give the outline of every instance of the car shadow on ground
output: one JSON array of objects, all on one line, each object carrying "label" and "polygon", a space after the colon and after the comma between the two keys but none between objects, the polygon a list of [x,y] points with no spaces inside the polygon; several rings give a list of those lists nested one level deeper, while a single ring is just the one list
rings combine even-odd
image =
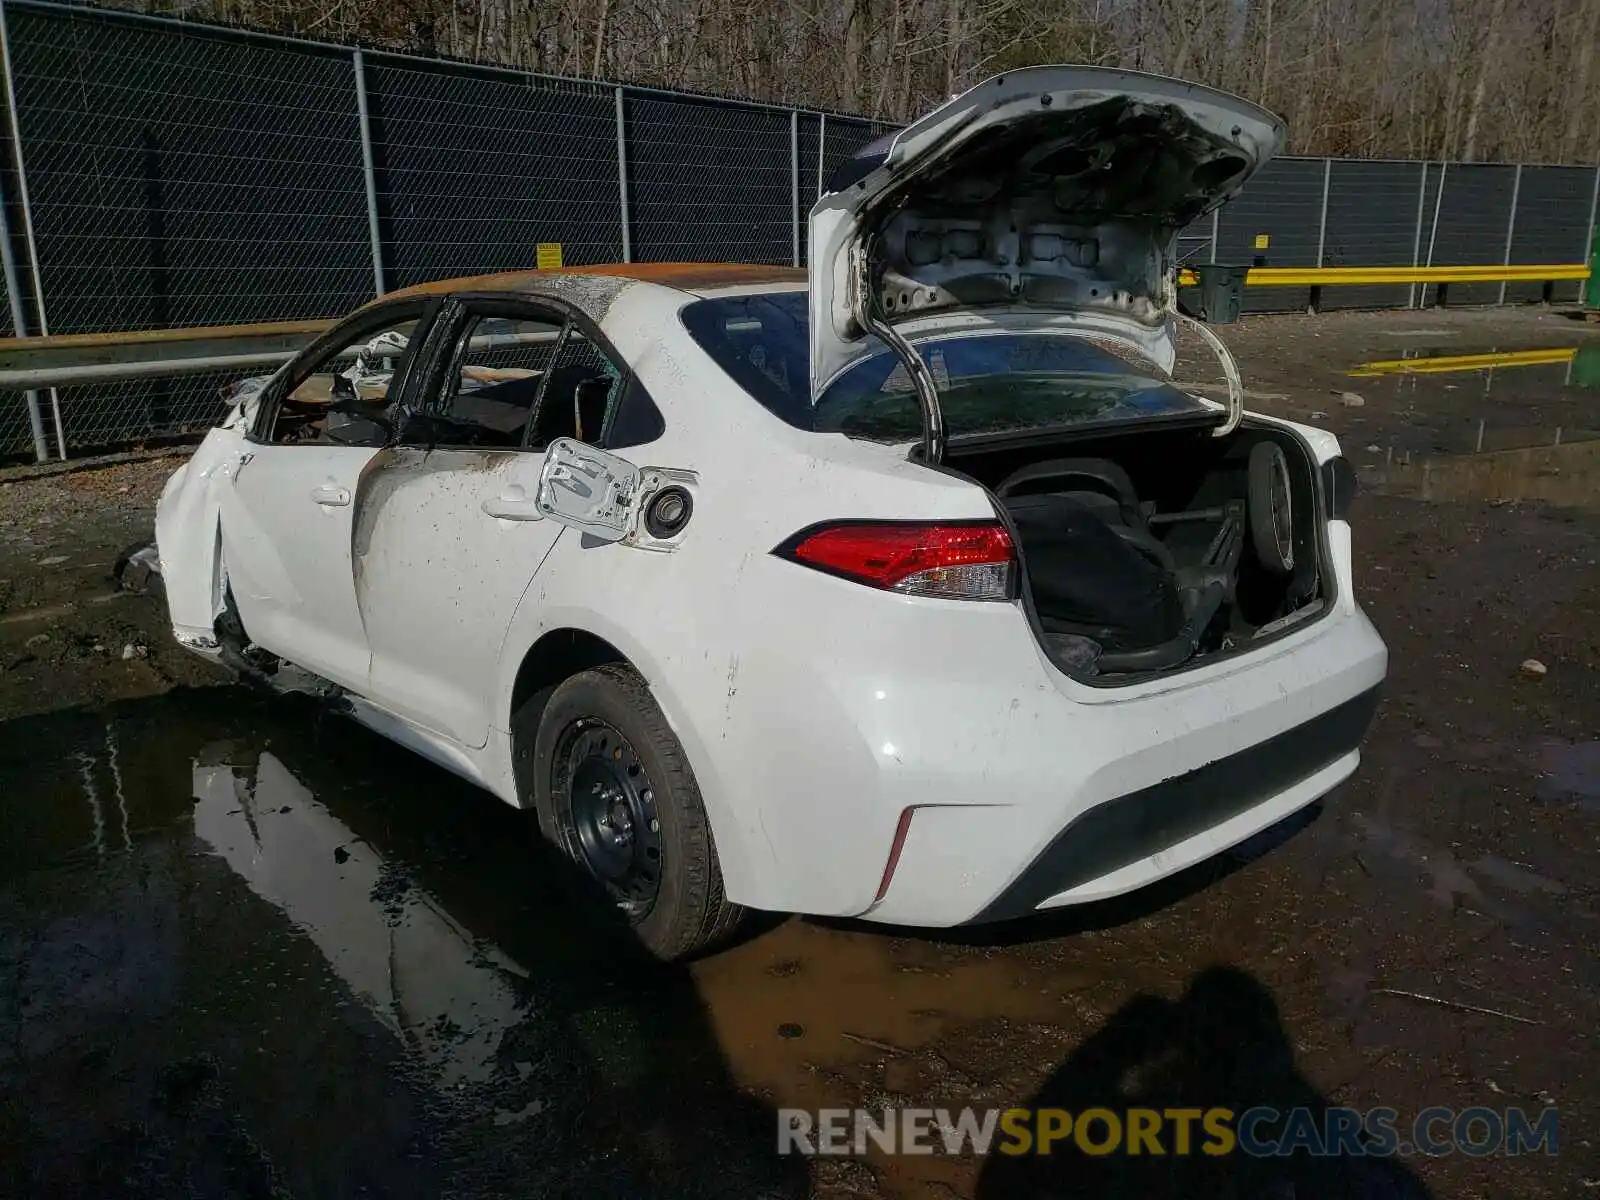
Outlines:
[{"label": "car shadow on ground", "polygon": [[[1253,1136],[1267,1142],[1285,1130],[1290,1110],[1306,1108],[1316,1129],[1322,1131],[1328,1102],[1296,1068],[1293,1048],[1271,993],[1245,970],[1221,965],[1199,973],[1177,1001],[1145,995],[1128,1002],[1074,1050],[1025,1104],[1032,1108],[1062,1108],[1075,1115],[1095,1107],[1126,1115],[1126,1109],[1231,1109],[1236,1116],[1261,1105],[1286,1116],[1252,1125]],[[1189,1154],[1179,1154],[1170,1131],[1163,1137],[1167,1154],[1083,1153],[1072,1140],[1058,1141],[1049,1155],[990,1156],[975,1191],[978,1200],[1073,1196],[1074,1200],[1209,1200],[1428,1200],[1431,1193],[1400,1159],[1360,1156],[1316,1157],[1301,1152],[1284,1157],[1256,1157],[1237,1149],[1225,1154],[1203,1152],[1207,1137],[1196,1119]],[[1096,1125],[1091,1147],[1104,1143],[1105,1127]]]},{"label": "car shadow on ground", "polygon": [[777,1156],[774,1111],[734,1082],[688,967],[655,961],[582,874],[536,843],[526,816],[347,721],[236,689],[201,689],[0,723],[0,966],[0,1195],[257,1195],[789,1197],[807,1193],[805,1163]]}]

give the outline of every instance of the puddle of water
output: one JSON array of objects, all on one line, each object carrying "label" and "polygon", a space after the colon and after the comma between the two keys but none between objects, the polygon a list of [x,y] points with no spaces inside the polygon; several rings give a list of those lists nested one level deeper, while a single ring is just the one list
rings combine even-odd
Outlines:
[{"label": "puddle of water", "polygon": [[[226,687],[0,723],[0,1055],[0,1090],[29,1097],[27,1111],[0,1105],[0,1193],[15,1162],[42,1194],[68,1194],[85,1162],[101,1163],[138,1194],[168,1194],[163,1179],[198,1179],[201,1193],[242,1144],[271,1156],[274,1185],[294,1194],[790,1194],[795,1163],[771,1158],[772,1112],[734,1084],[689,970],[655,963],[607,906],[575,901],[572,872],[536,845],[523,815],[352,724]],[[192,1111],[170,1098],[177,1077],[225,1127],[197,1134]]]},{"label": "puddle of water", "polygon": [[1537,795],[1547,802],[1575,804],[1582,811],[1592,815],[1600,815],[1600,741],[1569,742],[1556,739],[1548,739],[1540,744],[1540,775],[1537,782]]},{"label": "puddle of water", "polygon": [[1448,909],[1461,903],[1512,926],[1527,926],[1530,914],[1504,902],[1483,885],[1489,884],[1499,891],[1520,896],[1565,896],[1570,889],[1563,883],[1496,855],[1480,855],[1468,860],[1461,859],[1451,847],[1436,844],[1380,820],[1355,813],[1356,845],[1374,851],[1395,867],[1423,878],[1425,894],[1434,902]]},{"label": "puddle of water", "polygon": [[1398,358],[1372,360],[1358,364],[1347,372],[1350,377],[1365,378],[1399,375],[1452,374],[1553,366],[1565,368],[1564,382],[1582,388],[1600,387],[1600,340],[1576,345],[1518,350],[1463,353],[1454,348],[1424,347],[1406,351]]},{"label": "puddle of water", "polygon": [[[1372,811],[1352,811],[1342,829],[1331,825],[1314,831],[1313,841],[1335,856],[1353,854],[1363,875],[1381,880],[1387,887],[1404,886],[1395,898],[1417,896],[1444,910],[1467,909],[1498,924],[1518,939],[1567,938],[1573,921],[1588,922],[1597,918],[1588,906],[1588,890],[1580,864],[1570,858],[1558,863],[1531,864],[1502,854],[1464,851],[1460,841],[1413,829],[1413,815],[1408,811],[1412,789],[1402,786],[1403,771],[1392,767],[1383,778]],[[1586,773],[1600,766],[1588,759],[1600,743],[1569,743],[1551,739],[1534,748],[1551,774],[1537,785],[1565,795],[1569,788],[1596,784],[1597,776]],[[1507,765],[1516,777],[1526,779],[1530,748],[1490,740],[1485,743],[1487,754],[1470,756]],[[1443,748],[1442,738],[1418,733],[1410,742],[1423,751]]]},{"label": "puddle of water", "polygon": [[495,1072],[498,1042],[521,1018],[516,980],[529,972],[492,945],[481,946],[430,892],[409,886],[396,894],[390,864],[319,802],[272,752],[263,751],[239,764],[194,762],[194,830],[197,837],[228,863],[254,893],[278,907],[319,949],[336,974],[402,1044],[412,1045],[443,1087],[485,1081]]},{"label": "puddle of water", "polygon": [[1487,501],[1494,503],[1534,501],[1556,506],[1600,510],[1600,437],[1554,445],[1454,456],[1429,457],[1408,463],[1400,461],[1371,469],[1368,480],[1378,490],[1434,502]]},{"label": "puddle of water", "polygon": [[[722,1042],[742,1080],[786,1094],[786,1103],[821,1099],[821,1093],[811,1090],[790,1101],[796,1079],[805,1080],[805,1065],[820,1060],[881,1060],[888,1053],[914,1063],[919,1051],[963,1024],[997,1020],[1077,1025],[1083,1022],[1079,992],[1097,978],[1063,971],[1043,981],[1007,959],[946,955],[935,943],[884,940],[895,931],[871,936],[804,921],[791,921],[765,938],[696,963],[696,975]],[[762,971],[788,979],[788,985],[757,991],[750,989],[750,978]]]}]

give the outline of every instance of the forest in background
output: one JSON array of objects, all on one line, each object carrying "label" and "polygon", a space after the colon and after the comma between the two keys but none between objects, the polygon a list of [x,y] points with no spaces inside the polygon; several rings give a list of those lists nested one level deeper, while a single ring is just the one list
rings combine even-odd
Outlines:
[{"label": "forest in background", "polygon": [[1038,62],[1078,62],[1145,70],[1203,82],[1253,99],[1287,118],[1292,154],[1472,161],[1596,163],[1600,157],[1600,0],[1046,0],[130,0],[112,7],[521,68],[844,111],[891,122],[908,121],[991,74]]}]

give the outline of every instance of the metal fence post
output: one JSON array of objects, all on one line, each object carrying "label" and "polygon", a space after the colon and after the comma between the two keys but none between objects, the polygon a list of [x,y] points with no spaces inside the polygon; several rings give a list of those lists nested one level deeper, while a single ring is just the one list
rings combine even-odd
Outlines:
[{"label": "metal fence post", "polygon": [[1219,237],[1220,217],[1220,207],[1213,209],[1211,223],[1211,236],[1208,261],[1213,264],[1217,262],[1217,250]]},{"label": "metal fence post", "polygon": [[375,290],[377,297],[385,294],[384,270],[376,187],[363,50],[358,47],[353,50],[353,68],[357,102],[366,202]]},{"label": "metal fence post", "polygon": [[[0,260],[3,264],[3,271],[15,337],[26,336],[26,318],[4,199],[0,195]],[[49,450],[44,431],[37,390],[28,390],[25,394],[30,426],[37,462],[48,462]]]},{"label": "metal fence post", "polygon": [[618,170],[619,205],[621,229],[622,261],[632,263],[631,232],[631,219],[627,164],[624,89],[618,85],[614,90],[615,123]]},{"label": "metal fence post", "polygon": [[[1520,187],[1524,165],[1519,163],[1516,168],[1505,240],[1503,259],[1503,266],[1510,266],[1517,211],[1520,195]],[[1508,282],[1502,280],[1497,303],[1503,305],[1506,301]]]},{"label": "metal fence post", "polygon": [[800,264],[800,177],[798,123],[799,114],[798,109],[790,109],[790,134],[792,193],[792,264],[797,268]]},{"label": "metal fence post", "polygon": [[[1420,165],[1420,177],[1413,248],[1412,267],[1416,267],[1420,265],[1422,227],[1428,176],[1428,163],[1424,160]],[[1408,290],[1408,308],[1418,307],[1418,284],[1412,282]]]},{"label": "metal fence post", "polygon": [[[1324,264],[1328,208],[1331,179],[1332,158],[1324,158],[1324,167],[1320,205],[1316,263],[1316,267],[1320,269]],[[1307,309],[1309,313],[1315,314],[1320,309],[1322,298],[1322,285],[1314,285],[1309,289]]]},{"label": "metal fence post", "polygon": [[[1591,261],[1596,230],[1597,216],[1600,216],[1600,165],[1596,169],[1584,245],[1580,253],[1580,261]],[[1580,283],[1577,289],[1577,297],[1580,304],[1584,303],[1587,285]]]},{"label": "metal fence post", "polygon": [[[36,300],[40,336],[48,335],[48,324],[26,178],[4,0],[0,0],[0,64],[4,73],[8,123],[13,147],[30,269]],[[5,238],[5,276],[11,303],[16,336],[26,336],[25,312],[21,299],[9,237],[9,228],[2,231]],[[48,453],[37,391],[29,391],[26,395],[37,460],[47,461]],[[50,392],[53,419],[60,459],[67,457],[58,391],[51,387]]]},{"label": "metal fence post", "polygon": [[1325,158],[1321,197],[1316,263],[1317,268],[1324,267],[1327,219],[1331,179],[1332,158]]},{"label": "metal fence post", "polygon": [[824,173],[826,134],[826,113],[820,113],[819,118],[817,160],[817,197],[819,200],[824,193]]},{"label": "metal fence post", "polygon": [[[1432,267],[1443,194],[1447,179],[1448,161],[1441,161],[1441,165],[1429,238],[1426,262],[1427,267]],[[1421,297],[1425,301],[1427,293],[1427,284],[1422,284]],[[1445,286],[1441,284],[1437,298],[1442,302]]]}]

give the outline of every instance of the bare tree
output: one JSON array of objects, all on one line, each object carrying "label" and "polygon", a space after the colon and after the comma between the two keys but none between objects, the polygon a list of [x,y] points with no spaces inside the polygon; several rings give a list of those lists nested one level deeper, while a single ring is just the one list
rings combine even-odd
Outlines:
[{"label": "bare tree", "polygon": [[1518,161],[1594,162],[1600,150],[1600,0],[1220,0],[105,0],[149,11],[536,69],[840,109],[891,121],[907,121],[989,74],[1037,62],[1094,62],[1173,74],[1250,96],[1287,117],[1293,152]]}]

